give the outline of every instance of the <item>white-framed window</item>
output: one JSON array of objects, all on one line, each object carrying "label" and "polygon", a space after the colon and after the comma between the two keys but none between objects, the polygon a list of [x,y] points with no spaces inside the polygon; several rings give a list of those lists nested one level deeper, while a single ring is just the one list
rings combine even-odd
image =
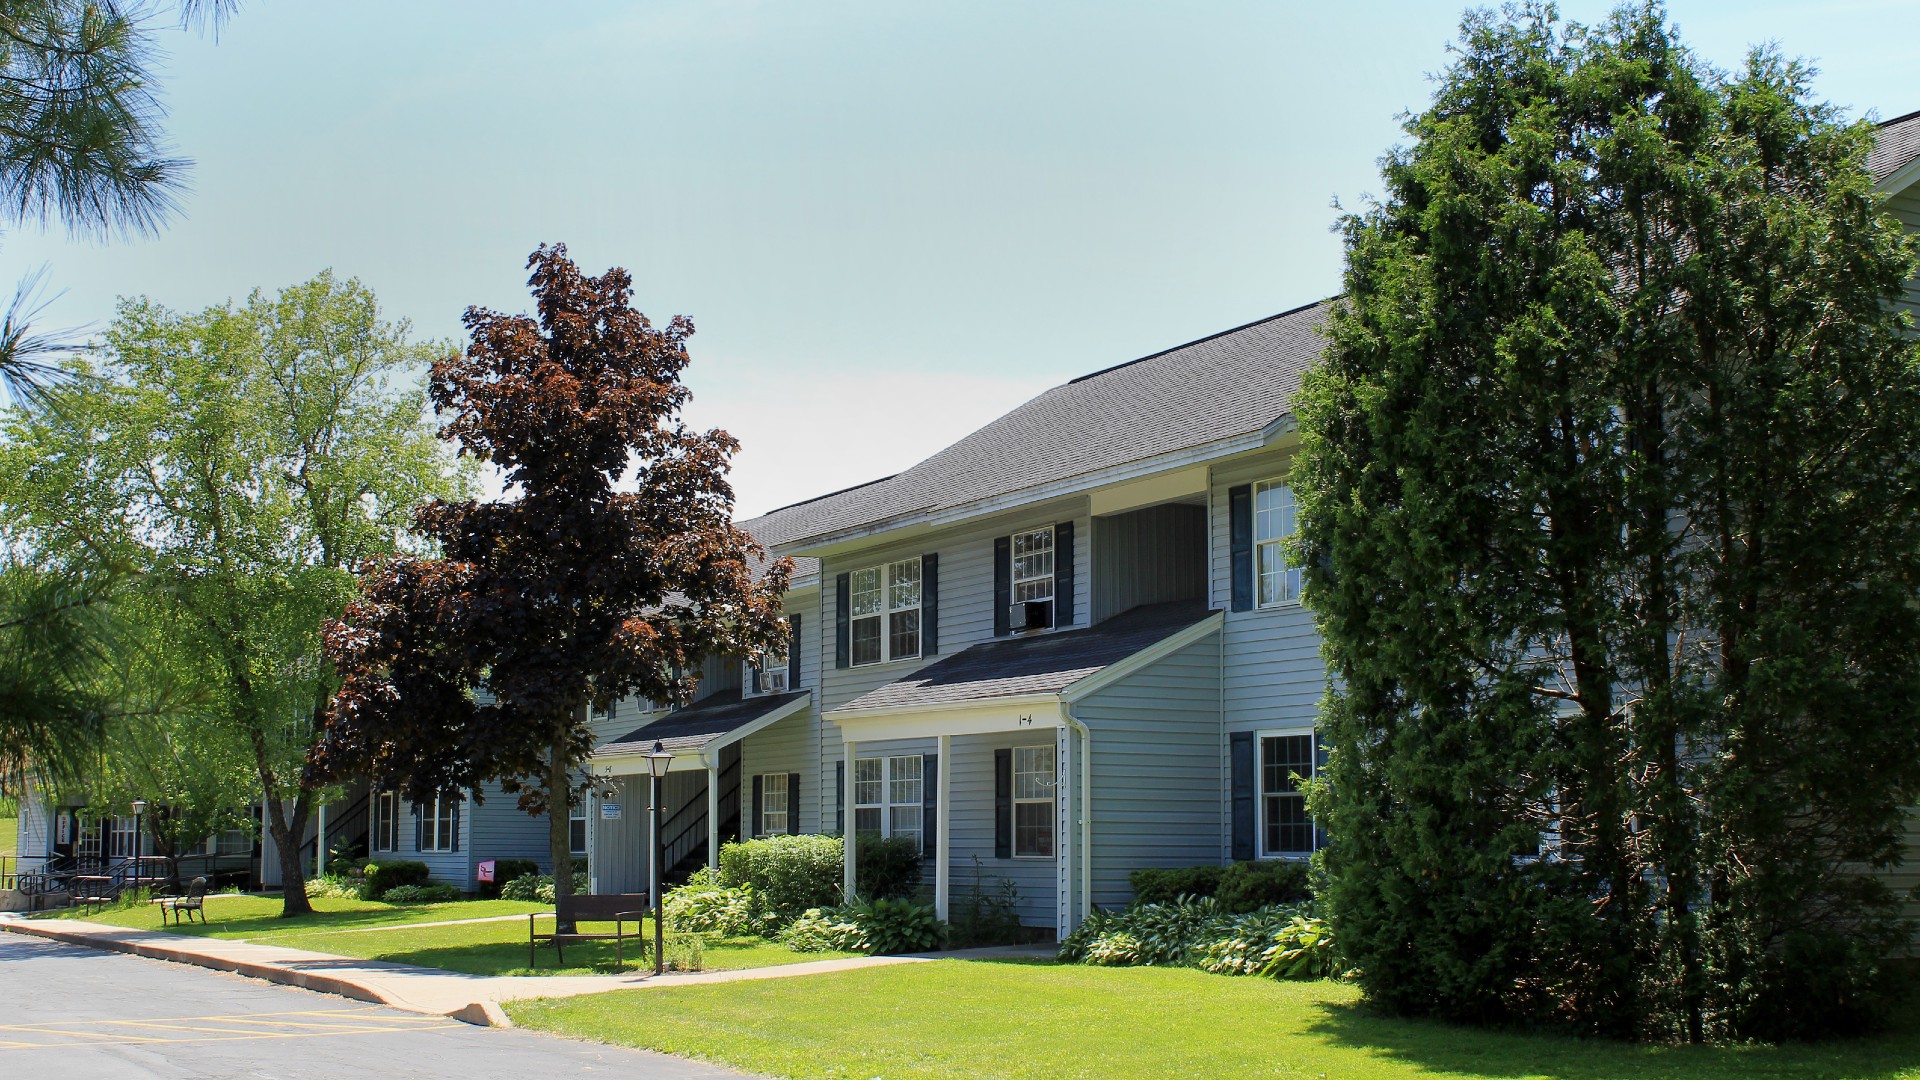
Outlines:
[{"label": "white-framed window", "polygon": [[1055,856],[1057,769],[1056,747],[1052,745],[1014,747],[1013,752],[1013,853],[1014,857],[1051,858]]},{"label": "white-framed window", "polygon": [[761,795],[760,835],[783,835],[792,833],[790,812],[792,808],[789,785],[789,773],[765,774],[760,777]]},{"label": "white-framed window", "polygon": [[210,838],[208,844],[208,854],[218,856],[251,855],[253,847],[252,833],[243,829],[224,830]]},{"label": "white-framed window", "polygon": [[135,845],[137,841],[136,818],[129,815],[116,815],[111,820],[109,842],[109,851],[112,857],[121,858],[136,855]]},{"label": "white-framed window", "polygon": [[399,801],[396,793],[392,791],[380,791],[374,797],[372,839],[372,846],[375,851],[393,852],[398,850],[398,817]]},{"label": "white-framed window", "polygon": [[455,843],[458,817],[460,810],[461,798],[458,792],[445,792],[437,795],[431,800],[421,805],[421,812],[424,817],[421,850],[425,852],[449,852],[457,850]]},{"label": "white-framed window", "polygon": [[786,693],[789,688],[787,656],[783,653],[763,651],[743,664],[743,692],[749,696]]},{"label": "white-framed window", "polygon": [[875,832],[888,837],[911,836],[919,849],[924,850],[924,758],[918,754],[880,758],[857,759],[855,763],[855,803],[854,828],[856,832]]},{"label": "white-framed window", "polygon": [[1011,555],[1011,598],[1014,603],[1037,601],[1052,601],[1055,596],[1055,530],[1051,525],[1040,529],[1014,534],[1010,537]]},{"label": "white-framed window", "polygon": [[81,858],[98,860],[102,854],[102,823],[98,817],[88,814],[79,817],[76,853]]},{"label": "white-framed window", "polygon": [[590,808],[590,795],[581,795],[578,801],[569,807],[569,852],[574,855],[585,855],[588,851],[588,820]]},{"label": "white-framed window", "polygon": [[917,557],[851,572],[849,576],[849,628],[850,666],[857,666],[918,657],[920,652],[921,561]]},{"label": "white-framed window", "polygon": [[1316,774],[1318,753],[1316,734],[1311,727],[1287,731],[1263,732],[1258,736],[1259,764],[1260,855],[1265,858],[1301,858],[1309,855],[1319,847],[1318,832],[1306,806],[1305,783]]},{"label": "white-framed window", "polygon": [[1291,488],[1277,480],[1253,484],[1255,573],[1258,607],[1265,608],[1299,603],[1303,582],[1302,568],[1289,564],[1283,543],[1294,534],[1298,526],[1297,504]]}]

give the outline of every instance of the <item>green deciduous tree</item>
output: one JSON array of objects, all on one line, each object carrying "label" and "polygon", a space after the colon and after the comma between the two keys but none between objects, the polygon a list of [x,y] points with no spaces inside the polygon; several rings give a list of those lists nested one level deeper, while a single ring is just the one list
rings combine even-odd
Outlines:
[{"label": "green deciduous tree", "polygon": [[1762,49],[1737,73],[1712,72],[1683,48],[1657,4],[1624,8],[1596,28],[1560,24],[1548,7],[1473,14],[1430,108],[1407,121],[1410,142],[1384,159],[1386,195],[1345,222],[1348,292],[1331,322],[1328,364],[1308,380],[1294,480],[1305,522],[1299,548],[1336,680],[1323,716],[1332,759],[1315,801],[1338,840],[1325,856],[1334,920],[1371,997],[1396,1010],[1481,1022],[1542,1022],[1619,1035],[1690,1039],[1835,1033],[1874,1022],[1886,1000],[1881,962],[1905,933],[1894,897],[1867,870],[1898,858],[1902,807],[1920,796],[1920,482],[1920,361],[1893,303],[1915,266],[1916,244],[1878,204],[1864,162],[1873,131],[1810,99],[1807,69]]},{"label": "green deciduous tree", "polygon": [[307,910],[298,845],[319,787],[305,777],[304,759],[337,680],[320,652],[320,631],[355,595],[354,566],[403,545],[411,508],[433,496],[459,494],[468,482],[432,434],[416,378],[436,348],[410,341],[407,324],[382,321],[373,295],[358,283],[325,275],[277,294],[182,315],[143,299],[125,302],[106,336],[104,363],[75,368],[83,377],[62,395],[60,409],[11,414],[0,450],[0,520],[46,564],[129,565],[151,598],[170,606],[168,649],[190,656],[209,736],[236,739],[251,763],[268,830],[277,848],[288,913]]},{"label": "green deciduous tree", "polygon": [[415,527],[444,554],[439,558],[395,558],[368,569],[360,598],[328,633],[328,649],[345,678],[313,762],[324,776],[367,774],[419,801],[452,787],[479,793],[482,783],[499,780],[528,813],[547,813],[557,893],[571,890],[568,816],[581,766],[593,748],[587,712],[633,694],[655,702],[685,703],[693,691],[701,659],[711,655],[746,655],[785,642],[780,603],[791,569],[783,558],[754,573],[765,552],[731,522],[733,499],[725,474],[738,443],[723,431],[691,431],[681,420],[690,321],[677,317],[660,329],[630,305],[630,278],[617,268],[595,279],[581,274],[562,246],[542,247],[530,258],[536,318],[469,309],[470,347],[435,364],[431,391],[448,439],[503,470],[511,496],[495,502],[436,502],[420,509]]}]

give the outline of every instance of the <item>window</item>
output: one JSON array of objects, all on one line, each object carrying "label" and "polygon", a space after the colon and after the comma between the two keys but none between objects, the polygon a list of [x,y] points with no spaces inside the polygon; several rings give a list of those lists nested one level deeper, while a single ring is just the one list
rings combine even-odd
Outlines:
[{"label": "window", "polygon": [[110,844],[109,852],[112,857],[128,857],[137,854],[135,847],[137,842],[136,819],[131,816],[116,816],[111,819]]},{"label": "window", "polygon": [[1013,853],[1015,857],[1052,858],[1055,854],[1056,747],[1052,746],[1014,747],[1013,756]]},{"label": "window", "polygon": [[743,685],[748,695],[757,695],[785,693],[789,689],[787,657],[783,654],[764,650],[753,659],[746,662],[743,677]]},{"label": "window", "polygon": [[97,817],[81,816],[78,823],[79,832],[77,846],[77,855],[82,858],[96,860],[100,858],[102,853],[102,829],[101,822]]},{"label": "window", "polygon": [[1318,847],[1318,832],[1307,810],[1303,782],[1315,776],[1317,757],[1316,737],[1311,729],[1301,731],[1260,735],[1260,780],[1261,853],[1262,857],[1298,857],[1308,855]]},{"label": "window", "polygon": [[375,851],[398,851],[398,802],[396,793],[392,791],[382,791],[375,795],[372,843]]},{"label": "window", "polygon": [[888,837],[907,836],[913,839],[917,847],[923,849],[924,758],[916,755],[859,759],[855,763],[855,808],[854,827],[856,832],[876,832]]},{"label": "window", "polygon": [[460,796],[457,791],[438,794],[430,801],[421,805],[420,811],[424,818],[421,850],[427,852],[449,852],[457,850],[455,845],[458,816],[460,811]]},{"label": "window", "polygon": [[1296,566],[1290,566],[1282,544],[1297,531],[1298,522],[1295,498],[1290,488],[1278,482],[1265,482],[1254,485],[1255,533],[1255,566],[1258,606],[1263,608],[1299,602],[1302,588],[1302,569]]},{"label": "window", "polygon": [[587,835],[590,797],[583,795],[569,810],[569,853],[576,855],[586,855],[588,850],[588,839]]},{"label": "window", "polygon": [[252,833],[244,829],[224,830],[211,839],[209,845],[209,854],[219,856],[251,855],[253,848]]},{"label": "window", "polygon": [[1053,600],[1055,589],[1055,569],[1054,565],[1055,537],[1053,526],[1011,536],[1011,598],[1014,603]]},{"label": "window", "polygon": [[759,825],[760,835],[782,835],[790,833],[790,807],[789,774],[782,773],[761,775],[761,815]]},{"label": "window", "polygon": [[850,665],[857,666],[920,656],[921,560],[915,558],[852,572],[849,576]]}]

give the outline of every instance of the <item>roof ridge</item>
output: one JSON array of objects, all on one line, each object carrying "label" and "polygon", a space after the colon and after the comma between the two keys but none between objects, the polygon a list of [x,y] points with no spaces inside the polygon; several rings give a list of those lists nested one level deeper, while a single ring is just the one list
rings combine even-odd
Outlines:
[{"label": "roof ridge", "polygon": [[1073,385],[1118,370],[1232,334],[1265,323],[1286,317],[1337,300],[1337,295],[1308,303],[1158,351],[1154,353],[1092,372],[1072,379],[1064,385]]},{"label": "roof ridge", "polygon": [[757,520],[785,510],[789,510],[890,480],[899,474],[890,474],[885,476],[805,499],[768,510],[750,520]]}]

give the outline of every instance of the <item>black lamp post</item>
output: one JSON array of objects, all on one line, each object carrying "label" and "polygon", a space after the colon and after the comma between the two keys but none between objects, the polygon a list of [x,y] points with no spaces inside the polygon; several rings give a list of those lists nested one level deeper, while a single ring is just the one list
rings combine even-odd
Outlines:
[{"label": "black lamp post", "polygon": [[133,872],[136,878],[145,877],[141,857],[143,835],[142,830],[142,818],[148,802],[143,798],[134,798],[131,804],[135,819],[135,827],[132,846]]},{"label": "black lamp post", "polygon": [[665,840],[661,830],[662,782],[674,757],[657,739],[646,758],[652,779],[652,829],[654,840],[654,849],[650,858],[653,914],[655,926],[654,954],[656,975],[664,974],[663,888]]}]

